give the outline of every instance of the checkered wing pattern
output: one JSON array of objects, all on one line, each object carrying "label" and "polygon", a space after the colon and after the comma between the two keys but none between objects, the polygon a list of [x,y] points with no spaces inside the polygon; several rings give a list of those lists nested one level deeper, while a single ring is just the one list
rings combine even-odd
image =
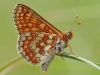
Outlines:
[{"label": "checkered wing pattern", "polygon": [[47,71],[47,69],[50,63],[54,57],[56,52],[55,48],[54,50],[56,44],[59,39],[58,36],[54,35],[55,34],[50,34],[39,32],[27,32],[22,34],[21,34],[18,39],[18,51],[21,55],[22,57],[26,59],[26,61],[27,61],[35,65],[39,63],[43,64],[42,65],[42,69],[43,71]]},{"label": "checkered wing pattern", "polygon": [[24,58],[29,62],[35,65],[39,63],[42,63],[42,71],[46,71],[50,63],[54,57],[56,53],[55,47],[58,40],[60,39],[61,35],[61,31],[59,30],[49,23],[38,14],[30,8],[26,6],[21,4],[17,4],[15,7],[14,11],[13,15],[14,13],[14,21],[17,28],[19,34],[18,41],[18,51],[21,55]]}]

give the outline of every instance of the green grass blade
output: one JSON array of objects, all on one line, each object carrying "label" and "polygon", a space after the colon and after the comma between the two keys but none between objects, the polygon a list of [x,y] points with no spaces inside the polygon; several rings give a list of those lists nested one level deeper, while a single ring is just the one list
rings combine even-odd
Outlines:
[{"label": "green grass blade", "polygon": [[[75,56],[69,53],[63,52],[61,55],[61,56],[75,60],[82,62],[87,63],[92,66],[98,69],[99,71],[100,69],[100,64],[99,63],[95,63],[88,60],[79,56]],[[4,71],[5,69],[17,62],[23,58],[21,57],[17,57],[19,58],[16,58],[6,63],[0,67],[0,72]]]},{"label": "green grass blade", "polygon": [[23,58],[22,57],[18,57],[4,64],[0,67],[0,72],[1,72],[10,66],[19,61]]},{"label": "green grass blade", "polygon": [[99,63],[95,63],[88,60],[79,56],[75,56],[69,53],[63,52],[61,55],[61,56],[75,60],[80,61],[86,63],[87,63],[92,66],[98,69],[99,71],[100,69],[100,64]]}]

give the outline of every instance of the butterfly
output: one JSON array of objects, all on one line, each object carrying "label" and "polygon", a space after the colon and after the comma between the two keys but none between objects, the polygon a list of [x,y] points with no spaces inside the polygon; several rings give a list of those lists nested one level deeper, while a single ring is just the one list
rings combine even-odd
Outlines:
[{"label": "butterfly", "polygon": [[14,9],[13,16],[15,25],[19,34],[17,42],[18,42],[17,46],[19,54],[27,61],[34,65],[40,64],[41,62],[42,70],[43,72],[47,71],[48,68],[51,62],[55,56],[56,55],[60,55],[68,45],[68,41],[73,37],[73,35],[71,31],[67,31],[66,33],[61,32],[61,31],[48,22],[37,13],[33,10],[27,6],[22,4],[17,4]]}]

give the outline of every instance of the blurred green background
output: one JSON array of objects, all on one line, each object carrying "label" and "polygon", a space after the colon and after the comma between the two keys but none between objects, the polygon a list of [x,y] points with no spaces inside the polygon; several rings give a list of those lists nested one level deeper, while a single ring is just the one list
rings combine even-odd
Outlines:
[{"label": "blurred green background", "polygon": [[[72,29],[74,36],[72,40],[71,39],[70,44],[75,54],[76,54],[89,60],[96,62],[100,62],[100,0],[59,0],[0,0],[0,66],[5,63],[17,57],[19,57],[19,55],[16,47],[18,34],[15,27],[13,20],[13,10],[15,6],[17,3],[24,4],[28,6],[34,10],[38,13],[48,21],[63,32],[67,31],[68,29],[68,27],[73,20],[77,13],[79,16],[79,17],[74,23],[74,25],[78,23],[78,21],[82,21],[82,25],[78,26],[77,27]],[[64,62],[60,57],[56,56],[54,60],[52,62],[47,72],[46,73],[42,73],[41,70],[41,66],[35,66],[31,65],[28,63],[23,59],[11,67],[9,68],[14,68],[6,74],[5,75],[46,75],[99,75],[100,73],[100,71],[91,66],[87,64],[76,61],[70,59],[66,59],[66,57]],[[70,52],[68,47],[65,51]]]}]

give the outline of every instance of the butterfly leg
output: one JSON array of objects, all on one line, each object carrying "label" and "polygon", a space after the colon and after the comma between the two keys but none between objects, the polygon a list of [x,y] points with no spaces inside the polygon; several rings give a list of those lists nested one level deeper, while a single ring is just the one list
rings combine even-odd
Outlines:
[{"label": "butterfly leg", "polygon": [[71,52],[74,56],[78,56],[75,54],[73,53],[75,52],[73,52],[71,47],[69,43],[68,45],[69,47]]}]

